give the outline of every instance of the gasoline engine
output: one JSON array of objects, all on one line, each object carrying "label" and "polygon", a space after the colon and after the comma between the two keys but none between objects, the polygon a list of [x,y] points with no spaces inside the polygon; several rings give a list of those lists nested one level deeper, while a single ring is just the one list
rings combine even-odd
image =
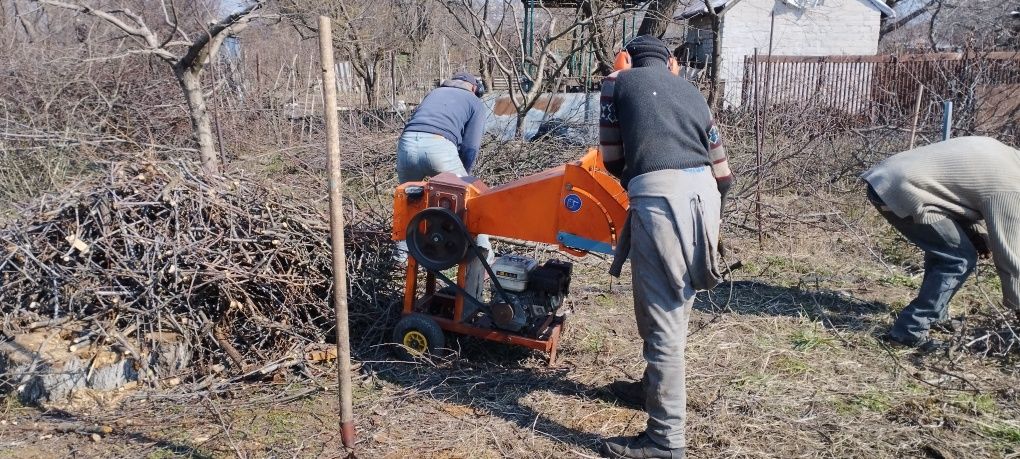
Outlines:
[{"label": "gasoline engine", "polygon": [[[498,258],[492,267],[499,285],[503,288],[507,301],[496,301],[490,306],[492,323],[500,329],[531,334],[544,323],[547,318],[556,314],[569,292],[572,264],[554,259],[547,261],[541,266],[532,258],[514,255],[506,255]],[[500,298],[496,283],[491,283],[491,298]]]}]

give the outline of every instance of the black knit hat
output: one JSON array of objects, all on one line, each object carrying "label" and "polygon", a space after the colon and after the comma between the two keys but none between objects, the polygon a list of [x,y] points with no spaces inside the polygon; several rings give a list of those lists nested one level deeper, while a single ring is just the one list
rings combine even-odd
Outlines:
[{"label": "black knit hat", "polygon": [[658,58],[665,62],[670,58],[670,53],[666,45],[662,40],[650,35],[641,35],[631,40],[626,46],[626,50],[634,61],[643,60],[644,58],[653,57]]}]

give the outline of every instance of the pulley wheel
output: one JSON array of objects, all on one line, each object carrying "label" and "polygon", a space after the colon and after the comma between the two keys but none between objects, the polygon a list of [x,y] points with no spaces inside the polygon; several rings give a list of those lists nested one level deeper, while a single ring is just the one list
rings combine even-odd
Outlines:
[{"label": "pulley wheel", "polygon": [[450,211],[443,208],[433,207],[422,210],[413,217],[407,226],[406,239],[409,253],[419,264],[427,269],[436,270],[444,270],[456,265],[466,257],[470,244],[470,236],[458,217]]}]

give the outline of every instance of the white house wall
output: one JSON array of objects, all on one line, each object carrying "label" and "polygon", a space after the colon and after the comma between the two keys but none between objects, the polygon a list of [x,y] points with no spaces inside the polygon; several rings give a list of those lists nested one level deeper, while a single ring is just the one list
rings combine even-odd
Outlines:
[{"label": "white house wall", "polygon": [[769,53],[770,13],[775,9],[775,24],[772,55],[824,56],[829,55],[872,55],[877,53],[881,14],[866,0],[819,0],[815,6],[804,9],[796,8],[781,0],[742,0],[725,13],[721,33],[722,38],[721,47],[720,78],[725,84],[725,100],[727,106],[740,106],[743,87],[744,67],[744,57],[753,55],[756,47],[762,55]]}]

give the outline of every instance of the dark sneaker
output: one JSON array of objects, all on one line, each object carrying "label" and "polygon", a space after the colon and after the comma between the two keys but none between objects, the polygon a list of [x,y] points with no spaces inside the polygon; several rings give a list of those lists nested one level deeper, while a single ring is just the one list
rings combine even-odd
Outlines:
[{"label": "dark sneaker", "polygon": [[683,459],[685,456],[685,448],[678,448],[670,449],[656,443],[652,440],[644,433],[634,437],[616,437],[604,440],[600,448],[600,452],[606,457],[610,459]]},{"label": "dark sneaker", "polygon": [[937,322],[932,325],[932,329],[937,331],[949,334],[953,334],[963,329],[963,319],[948,319],[943,321]]},{"label": "dark sneaker", "polygon": [[942,341],[930,338],[926,338],[919,341],[914,347],[919,351],[923,353],[930,353],[942,351],[948,349],[948,344]]},{"label": "dark sneaker", "polygon": [[945,343],[926,336],[918,338],[906,338],[897,336],[891,333],[887,333],[881,336],[884,341],[894,344],[914,348],[923,353],[930,353],[945,349],[946,347]]},{"label": "dark sneaker", "polygon": [[608,390],[611,395],[616,398],[620,405],[636,409],[643,410],[646,393],[644,388],[643,381],[627,381],[620,380],[612,382],[608,387]]}]

